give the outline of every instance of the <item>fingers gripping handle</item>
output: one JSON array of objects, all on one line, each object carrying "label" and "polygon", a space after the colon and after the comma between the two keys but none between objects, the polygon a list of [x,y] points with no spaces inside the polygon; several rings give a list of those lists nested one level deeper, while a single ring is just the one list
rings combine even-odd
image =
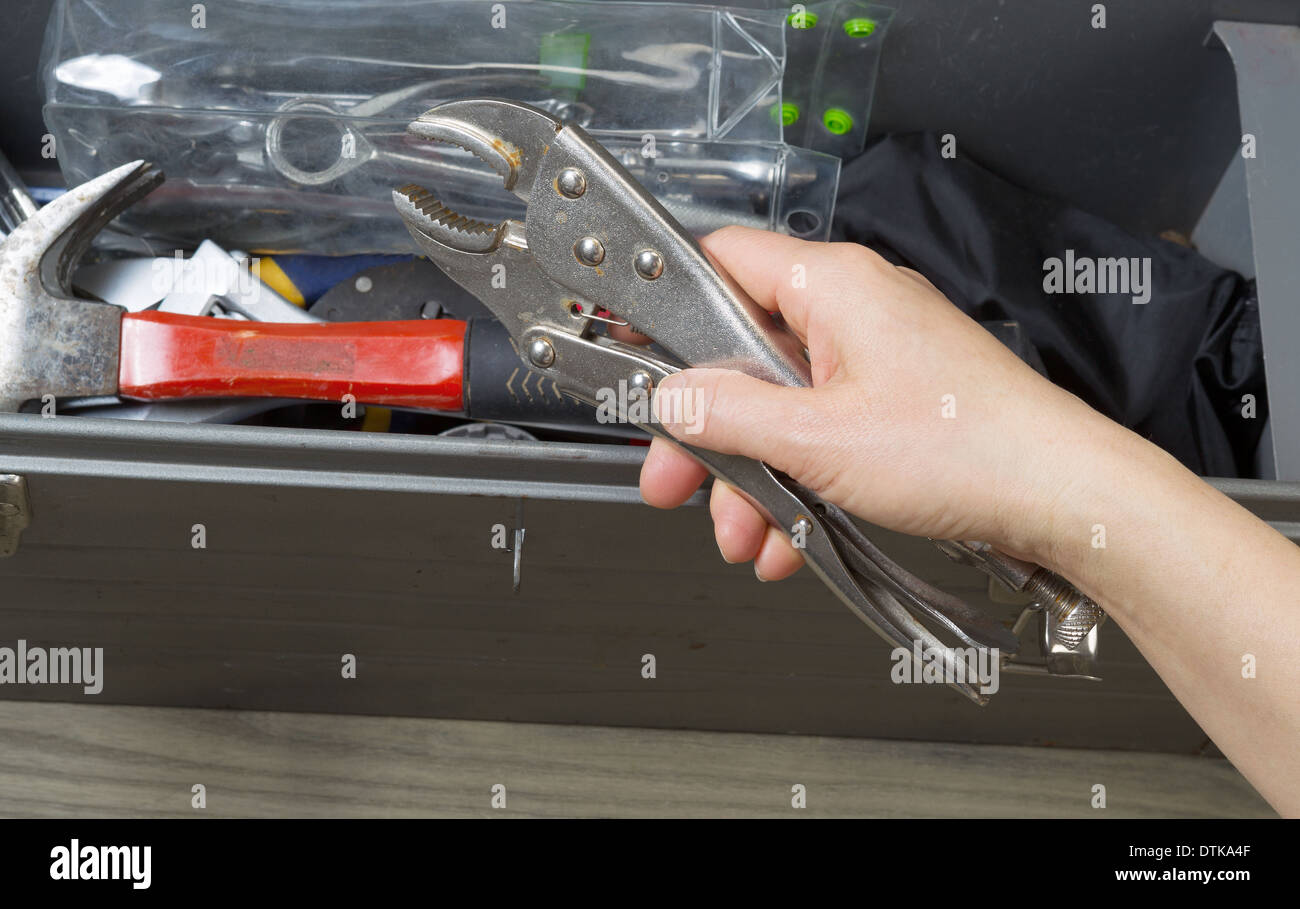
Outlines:
[{"label": "fingers gripping handle", "polygon": [[[924,652],[937,654],[951,671],[952,686],[978,704],[987,700],[956,664],[961,657],[926,628],[899,601],[907,602],[972,646],[997,646],[1000,639],[990,623],[971,623],[969,606],[952,611],[947,597],[929,601],[919,594],[930,589],[869,544],[862,549],[863,534],[854,527],[851,535],[833,524],[836,516],[851,524],[841,511],[794,484],[785,485],[763,462],[695,447],[670,436],[652,417],[637,415],[629,411],[621,415],[651,433],[682,447],[719,479],[733,486],[755,506],[768,522],[789,535],[802,528],[802,554],[814,572],[848,608],[881,637],[911,654],[918,645]],[[677,369],[641,349],[602,339],[586,339],[535,328],[524,335],[524,349],[529,349],[529,340],[544,341],[561,390],[595,405],[600,390],[630,379],[634,387],[656,386]]]}]

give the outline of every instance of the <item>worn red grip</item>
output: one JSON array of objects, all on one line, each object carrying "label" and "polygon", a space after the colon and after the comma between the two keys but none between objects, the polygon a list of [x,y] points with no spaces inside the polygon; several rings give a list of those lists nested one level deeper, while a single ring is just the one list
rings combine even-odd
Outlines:
[{"label": "worn red grip", "polygon": [[201,397],[277,397],[339,401],[348,393],[359,403],[427,408],[448,411],[461,411],[466,322],[448,319],[341,323],[264,323],[182,315],[150,311],[122,315],[119,393],[122,397],[149,400]]}]

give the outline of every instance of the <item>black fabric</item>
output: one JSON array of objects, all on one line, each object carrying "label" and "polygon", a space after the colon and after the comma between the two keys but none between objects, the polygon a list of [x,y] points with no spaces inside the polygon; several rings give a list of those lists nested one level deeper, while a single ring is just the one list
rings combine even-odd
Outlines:
[{"label": "black fabric", "polygon": [[[963,156],[944,158],[934,134],[886,136],[844,167],[832,239],[859,242],[925,275],[962,310],[978,320],[1017,320],[1041,355],[1050,378],[1114,420],[1138,432],[1202,476],[1254,476],[1254,459],[1266,414],[1262,348],[1253,282],[1216,266],[1192,250],[1162,239],[1132,236],[1116,226],[1055,199],[1043,198],[1011,184]],[[1151,258],[1150,302],[1135,305],[1131,293],[1051,294],[1044,291],[1045,261],[1063,257],[1071,249],[1077,258]],[[1254,418],[1243,417],[1243,395],[1254,395],[1257,409]]]}]

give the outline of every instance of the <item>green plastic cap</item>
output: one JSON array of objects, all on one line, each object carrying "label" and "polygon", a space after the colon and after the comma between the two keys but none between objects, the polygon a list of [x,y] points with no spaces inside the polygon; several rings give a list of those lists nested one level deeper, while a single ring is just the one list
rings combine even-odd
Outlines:
[{"label": "green plastic cap", "polygon": [[877,26],[874,20],[859,17],[846,20],[843,26],[844,31],[850,38],[866,38],[873,34]]},{"label": "green plastic cap", "polygon": [[788,127],[794,125],[798,120],[801,113],[799,106],[795,103],[791,102],[784,102],[778,107],[772,107],[772,115],[773,119],[778,121],[784,127]]},{"label": "green plastic cap", "polygon": [[845,135],[853,129],[854,121],[850,113],[840,108],[828,108],[823,115],[823,124],[828,131],[836,135]]}]

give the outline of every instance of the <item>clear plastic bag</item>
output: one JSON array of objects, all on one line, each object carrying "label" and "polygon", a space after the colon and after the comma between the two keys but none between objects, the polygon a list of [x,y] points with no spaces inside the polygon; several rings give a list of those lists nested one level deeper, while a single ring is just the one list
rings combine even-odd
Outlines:
[{"label": "clear plastic bag", "polygon": [[472,95],[511,98],[558,113],[592,131],[650,132],[682,139],[749,139],[781,141],[781,132],[763,113],[779,89],[783,63],[783,16],[777,11],[749,11],[695,4],[609,3],[568,0],[230,0],[203,5],[201,14],[173,0],[57,0],[48,27],[42,69],[45,99],[48,105],[242,111],[257,116],[313,104],[350,118],[406,122],[441,101]]},{"label": "clear plastic bag", "polygon": [[525,101],[581,123],[647,175],[645,184],[697,232],[736,221],[822,239],[829,228],[839,162],[780,144],[779,105],[783,12],[746,12],[696,5],[506,0],[383,0],[373,3],[308,0],[232,0],[207,6],[201,25],[191,7],[164,0],[56,0],[42,57],[46,120],[70,186],[138,157],[151,160],[168,175],[168,182],[127,214],[121,224],[160,246],[193,246],[206,237],[247,251],[344,253],[409,251],[409,238],[391,210],[390,189],[415,180],[448,193],[480,218],[513,214],[519,202],[499,188],[500,181],[454,149],[410,138],[404,125],[442,99],[485,94]]}]

